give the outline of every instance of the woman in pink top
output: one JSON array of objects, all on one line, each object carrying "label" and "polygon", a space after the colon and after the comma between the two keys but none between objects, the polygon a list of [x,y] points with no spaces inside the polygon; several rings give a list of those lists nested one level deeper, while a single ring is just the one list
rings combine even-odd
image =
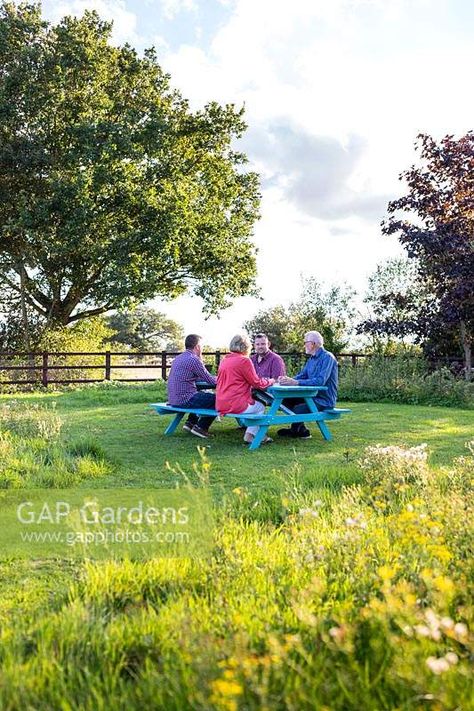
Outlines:
[{"label": "woman in pink top", "polygon": [[[265,408],[263,404],[254,400],[252,396],[252,388],[264,389],[275,383],[274,379],[261,378],[257,376],[254,366],[249,357],[251,346],[250,340],[246,336],[237,335],[232,338],[229,348],[231,352],[225,356],[220,365],[217,376],[216,397],[216,408],[220,414],[234,413],[239,414],[262,414]],[[244,436],[244,442],[250,444],[258,430],[258,426],[251,426],[246,429]],[[271,438],[266,437],[262,443],[272,442]]]}]

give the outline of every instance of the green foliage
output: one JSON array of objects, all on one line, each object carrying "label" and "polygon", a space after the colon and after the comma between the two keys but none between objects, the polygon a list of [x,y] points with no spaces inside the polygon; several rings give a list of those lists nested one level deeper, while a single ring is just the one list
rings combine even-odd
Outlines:
[{"label": "green foliage", "polygon": [[244,329],[253,337],[258,333],[263,333],[267,335],[271,343],[274,350],[278,352],[285,352],[289,347],[288,333],[291,328],[288,311],[284,306],[280,305],[262,310],[257,313],[254,318],[247,321],[243,324]]},{"label": "green foliage", "polygon": [[420,279],[418,267],[415,260],[409,260],[405,258],[394,258],[378,264],[373,274],[369,277],[367,293],[363,301],[369,307],[369,317],[358,326],[358,331],[371,334],[373,340],[372,347],[378,349],[382,343],[385,347],[411,336],[416,332],[416,325],[422,310],[428,306],[433,297],[430,293],[427,282]]},{"label": "green foliage", "polygon": [[301,294],[298,300],[289,307],[290,320],[292,324],[291,343],[294,348],[300,348],[305,331],[317,330],[323,335],[326,349],[336,353],[342,352],[346,345],[351,321],[356,311],[352,303],[355,293],[349,286],[332,286],[324,292],[314,277],[304,280]]},{"label": "green foliage", "polygon": [[[361,484],[320,498],[291,477],[285,491],[273,497],[281,515],[277,526],[269,520],[250,521],[255,502],[244,485],[230,494],[223,508],[216,510],[215,540],[211,558],[197,561],[154,558],[144,563],[120,562],[86,563],[68,572],[59,567],[53,596],[46,581],[52,577],[46,562],[12,568],[7,561],[1,564],[2,573],[23,591],[12,607],[4,595],[0,603],[2,678],[0,701],[2,708],[63,708],[105,709],[111,707],[229,711],[281,708],[326,711],[376,711],[394,709],[417,711],[435,698],[439,709],[473,709],[474,679],[472,667],[474,619],[472,605],[474,570],[472,561],[474,500],[472,475],[474,460],[468,451],[472,479],[468,485],[456,473],[466,465],[455,459],[446,471],[427,473],[426,460],[411,450],[401,447],[396,451],[365,451],[360,465]],[[424,476],[412,475],[413,456],[418,460]],[[394,489],[388,504],[385,483]],[[25,614],[11,615],[20,606]]]},{"label": "green foliage", "polygon": [[93,317],[73,324],[67,327],[61,327],[44,331],[38,344],[38,350],[59,351],[78,351],[91,352],[104,350],[113,336],[113,331],[103,318],[99,317]]},{"label": "green foliage", "polygon": [[166,317],[166,315],[146,306],[139,306],[132,310],[120,311],[108,316],[106,320],[109,327],[114,333],[110,340],[128,346],[136,351],[157,350],[179,350],[183,349],[184,333],[182,326],[173,320]]},{"label": "green foliage", "polygon": [[325,292],[314,277],[303,280],[301,296],[287,308],[280,305],[260,312],[244,324],[244,328],[252,335],[262,332],[268,335],[275,351],[301,351],[304,334],[311,330],[318,330],[324,337],[326,349],[336,353],[341,352],[346,345],[351,321],[355,312],[352,302],[355,292],[347,286],[332,286]]},{"label": "green foliage", "polygon": [[0,412],[0,431],[4,433],[8,432],[16,435],[20,438],[37,438],[49,441],[54,441],[59,437],[61,429],[62,423],[61,419],[55,409],[55,404],[50,408],[45,408],[36,403],[27,406],[20,401],[14,400],[2,405]]},{"label": "green foliage", "polygon": [[355,401],[384,402],[395,402],[413,404],[440,405],[454,407],[474,408],[474,386],[458,378],[447,368],[440,368],[434,371],[429,371],[426,361],[421,358],[400,355],[391,357],[377,356],[365,359],[364,364],[356,367],[345,366],[340,369],[339,398]]},{"label": "green foliage", "polygon": [[44,326],[44,319],[25,302],[17,292],[4,284],[0,284],[0,350],[13,352],[17,351],[29,351],[33,349],[41,337]]},{"label": "green foliage", "polygon": [[213,102],[193,113],[159,66],[154,49],[146,50],[142,58],[129,44],[119,48],[110,44],[111,25],[101,20],[95,12],[86,11],[81,18],[65,17],[56,26],[43,21],[39,5],[15,4],[3,0],[0,5],[0,166],[0,265],[3,282],[26,299],[28,305],[49,322],[62,325],[158,295],[166,299],[175,297],[190,287],[204,299],[206,311],[215,312],[237,296],[254,292],[255,252],[250,239],[260,203],[257,174],[243,170],[246,157],[232,148],[245,129],[243,111]]},{"label": "green foliage", "polygon": [[474,243],[472,236],[474,229],[474,216],[473,209],[474,191],[472,177],[474,161],[474,132],[470,131],[459,139],[447,134],[439,143],[427,134],[419,134],[417,146],[420,154],[421,165],[412,167],[401,174],[400,178],[406,181],[409,190],[406,195],[388,204],[389,218],[381,224],[384,234],[396,234],[411,260],[415,258],[419,279],[428,284],[430,291],[435,297],[428,306],[423,308],[410,329],[423,341],[434,339],[448,330],[455,328],[461,345],[464,351],[466,380],[471,378],[472,350],[474,335]]},{"label": "green foliage", "polygon": [[79,439],[67,444],[67,452],[74,456],[87,457],[98,461],[106,459],[106,455],[102,446],[91,436],[84,436]]},{"label": "green foliage", "polygon": [[0,488],[30,488],[45,487],[62,488],[74,486],[84,481],[104,476],[112,472],[112,468],[99,446],[90,439],[66,444],[60,437],[62,422],[54,407],[50,408],[18,401],[13,401],[7,404],[0,405]]},{"label": "green foliage", "polygon": [[[81,353],[105,351],[110,345],[109,340],[112,336],[113,332],[102,317],[90,317],[66,327],[60,327],[44,331],[38,346],[38,350],[44,350],[52,352],[77,352]],[[75,356],[54,356],[49,361],[56,366],[66,365],[71,366],[98,366],[97,370],[88,368],[73,370],[57,370],[49,372],[49,378],[53,380],[82,379],[100,379],[104,377],[104,356],[87,356],[83,355]]]}]

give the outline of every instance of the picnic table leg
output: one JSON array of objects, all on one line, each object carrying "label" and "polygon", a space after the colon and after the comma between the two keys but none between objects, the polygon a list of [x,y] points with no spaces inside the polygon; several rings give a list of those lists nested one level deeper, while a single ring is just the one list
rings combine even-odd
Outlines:
[{"label": "picnic table leg", "polygon": [[[317,420],[316,422],[322,435],[324,440],[328,441],[332,440],[332,436],[330,431],[324,420]],[[307,404],[311,412],[316,413],[321,412],[312,398],[307,399]]]},{"label": "picnic table leg", "polygon": [[332,436],[330,431],[328,427],[325,422],[326,421],[320,420],[322,421],[316,421],[316,425],[317,424],[324,439],[324,440],[328,441],[332,440]]},{"label": "picnic table leg", "polygon": [[180,422],[184,416],[185,413],[176,413],[175,417],[171,423],[169,425],[165,431],[164,435],[170,435],[174,433]]},{"label": "picnic table leg", "polygon": [[258,448],[265,437],[268,430],[268,425],[261,425],[258,431],[250,445],[248,450],[254,450]]}]

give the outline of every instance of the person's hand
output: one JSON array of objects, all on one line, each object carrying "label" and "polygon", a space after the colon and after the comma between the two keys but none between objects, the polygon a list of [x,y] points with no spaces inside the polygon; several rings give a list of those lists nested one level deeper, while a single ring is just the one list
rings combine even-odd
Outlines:
[{"label": "person's hand", "polygon": [[278,380],[279,384],[282,385],[296,385],[297,381],[294,379],[290,377],[286,376],[280,376]]},{"label": "person's hand", "polygon": [[270,378],[268,379],[269,381],[269,386],[274,385],[276,381],[274,378]]}]

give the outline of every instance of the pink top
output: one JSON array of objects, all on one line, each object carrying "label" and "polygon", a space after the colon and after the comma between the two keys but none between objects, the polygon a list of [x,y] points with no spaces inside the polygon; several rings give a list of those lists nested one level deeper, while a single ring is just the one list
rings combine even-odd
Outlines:
[{"label": "pink top", "polygon": [[235,413],[243,413],[249,405],[254,404],[251,392],[252,388],[266,389],[270,384],[269,379],[258,377],[253,364],[249,357],[239,353],[228,353],[220,363],[217,377],[216,398],[216,409],[220,414]]}]

